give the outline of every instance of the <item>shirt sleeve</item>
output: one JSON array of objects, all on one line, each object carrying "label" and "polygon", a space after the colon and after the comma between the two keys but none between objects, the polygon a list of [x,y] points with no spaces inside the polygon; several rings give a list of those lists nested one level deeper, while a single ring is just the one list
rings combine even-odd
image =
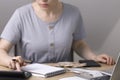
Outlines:
[{"label": "shirt sleeve", "polygon": [[86,35],[85,30],[83,23],[82,17],[78,9],[78,12],[76,16],[77,20],[76,21],[76,27],[75,25],[76,28],[73,34],[73,39],[76,40],[83,40],[81,39],[85,38]]},{"label": "shirt sleeve", "polygon": [[12,43],[13,44],[17,43],[20,39],[21,34],[20,31],[21,22],[19,12],[20,11],[16,10],[8,22],[3,31],[0,37]]}]

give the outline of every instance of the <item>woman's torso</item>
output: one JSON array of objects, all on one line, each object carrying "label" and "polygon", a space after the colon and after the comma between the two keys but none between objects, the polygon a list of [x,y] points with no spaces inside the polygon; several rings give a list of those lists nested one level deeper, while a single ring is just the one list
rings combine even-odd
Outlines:
[{"label": "woman's torso", "polygon": [[[61,15],[57,21],[51,23],[47,23],[41,20],[35,13],[32,7],[32,4],[27,5],[22,7],[18,9],[17,10],[19,14],[21,22],[19,27],[19,31],[21,32],[19,43],[21,44],[20,47],[22,52],[18,53],[17,54],[21,56],[25,59],[32,60],[30,61],[37,62],[53,62],[66,61],[70,61],[71,59],[71,55],[70,53],[73,40],[76,37],[78,37],[82,39],[84,35],[84,31],[81,30],[84,28],[80,28],[78,27],[83,27],[77,24],[81,24],[81,19],[78,18],[80,18],[78,9],[77,8],[67,4],[63,3],[63,11]],[[74,35],[78,29],[81,29],[79,35]]]}]

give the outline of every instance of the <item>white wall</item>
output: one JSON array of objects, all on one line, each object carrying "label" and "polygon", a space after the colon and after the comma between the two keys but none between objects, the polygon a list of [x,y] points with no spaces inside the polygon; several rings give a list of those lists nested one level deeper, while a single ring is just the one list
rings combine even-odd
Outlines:
[{"label": "white wall", "polygon": [[[28,3],[32,1],[33,0],[0,0],[0,33],[1,35],[3,28],[4,30],[4,27],[13,13],[14,12],[16,8],[20,7],[20,6]],[[10,55],[13,55],[14,49],[13,47],[10,52]]]},{"label": "white wall", "polygon": [[[94,51],[99,53],[104,52],[105,52],[111,55],[116,58],[119,51],[120,44],[119,39],[120,41],[119,32],[120,28],[118,24],[120,21],[119,22],[120,16],[120,0],[60,0],[65,2],[76,6],[79,7],[81,14],[82,14],[85,26],[87,35],[86,39],[85,39]],[[0,0],[0,33],[1,33],[5,25],[12,14],[16,8],[27,3],[31,2],[33,0]],[[75,60],[77,60],[79,59],[75,54]]]},{"label": "white wall", "polygon": [[22,5],[29,3],[29,2],[33,0],[0,0],[0,35],[2,31],[7,22],[15,10],[17,8],[21,6]]},{"label": "white wall", "polygon": [[[81,14],[82,14],[85,26],[87,35],[86,40],[90,46],[95,52],[100,53],[104,52],[107,53],[115,58],[116,58],[119,51],[120,51],[119,47],[120,49],[120,39],[119,35],[120,31],[120,26],[119,22],[120,24],[119,18],[120,20],[120,0],[61,0],[67,3],[69,3],[78,7],[79,7]],[[77,60],[80,58],[75,55],[75,60]]]}]

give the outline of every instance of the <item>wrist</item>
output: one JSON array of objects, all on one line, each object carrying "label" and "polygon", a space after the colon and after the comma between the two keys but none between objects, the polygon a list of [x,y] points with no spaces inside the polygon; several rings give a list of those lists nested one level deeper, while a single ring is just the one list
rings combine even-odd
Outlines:
[{"label": "wrist", "polygon": [[91,60],[97,61],[97,55],[93,54],[91,57]]}]

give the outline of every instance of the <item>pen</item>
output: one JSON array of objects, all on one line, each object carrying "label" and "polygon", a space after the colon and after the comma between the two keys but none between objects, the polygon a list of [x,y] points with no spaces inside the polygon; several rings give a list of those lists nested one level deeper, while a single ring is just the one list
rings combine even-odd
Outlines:
[{"label": "pen", "polygon": [[26,64],[27,63],[31,64],[33,61],[29,60],[24,60]]},{"label": "pen", "polygon": [[[24,60],[25,63],[27,63],[31,64],[33,62],[29,60]],[[16,59],[12,59],[12,61],[17,62],[19,61]]]}]

